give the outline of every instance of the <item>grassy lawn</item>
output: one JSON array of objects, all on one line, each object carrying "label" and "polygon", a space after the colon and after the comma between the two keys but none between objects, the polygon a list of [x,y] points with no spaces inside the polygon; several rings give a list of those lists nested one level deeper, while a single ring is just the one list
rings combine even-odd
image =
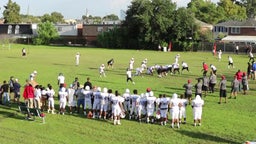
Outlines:
[{"label": "grassy lawn", "polygon": [[[41,46],[19,45],[12,45],[10,50],[6,49],[0,49],[0,84],[4,80],[9,80],[10,76],[20,79],[20,84],[24,85],[26,80],[35,69],[38,73],[35,81],[45,86],[49,83],[53,85],[53,87],[57,92],[57,76],[61,72],[65,75],[67,85],[71,84],[77,76],[81,84],[85,82],[87,77],[90,77],[93,85],[110,88],[123,93],[127,87],[131,90],[138,89],[139,93],[144,93],[147,87],[151,87],[156,97],[160,94],[166,94],[170,96],[174,93],[183,94],[184,90],[182,87],[190,78],[195,85],[197,78],[202,76],[201,70],[203,61],[209,65],[212,64],[216,66],[218,70],[217,72],[218,82],[223,74],[227,77],[228,83],[228,97],[230,94],[230,85],[234,75],[239,70],[246,72],[248,58],[245,54],[238,55],[224,53],[220,62],[209,52],[167,52],[127,50],[114,50],[94,48],[58,47]],[[33,121],[24,120],[24,116],[18,112],[17,105],[14,104],[10,107],[0,106],[0,127],[1,131],[0,135],[1,143],[8,144],[24,143],[29,144],[39,143],[55,144],[72,143],[76,144],[85,143],[136,143],[141,144],[156,143],[160,144],[175,143],[242,143],[248,140],[252,140],[256,139],[256,117],[255,109],[256,81],[249,80],[250,92],[245,96],[240,92],[237,99],[228,99],[228,103],[218,104],[219,96],[219,92],[218,85],[216,92],[204,98],[205,102],[201,127],[193,127],[192,108],[187,105],[187,125],[181,125],[181,129],[170,129],[170,123],[166,126],[155,125],[126,120],[122,119],[122,126],[114,126],[111,121],[95,120],[85,118],[82,114],[64,115],[58,115],[46,114],[46,124],[42,124],[40,119]],[[158,78],[157,75],[151,76],[147,75],[134,77],[135,85],[130,83],[126,84],[126,71],[131,57],[135,57],[135,68],[140,66],[141,62],[146,58],[148,59],[148,67],[156,64],[164,65],[173,63],[175,55],[179,53],[181,56],[179,62],[183,61],[187,62],[190,68],[191,72],[185,72],[182,74],[168,75],[162,78]],[[111,58],[115,59],[114,68],[105,70],[107,77],[99,78],[98,68],[103,63],[105,64]],[[233,57],[235,68],[231,69],[227,69],[228,59],[228,55]],[[75,54],[80,51],[81,57],[79,66],[75,66]],[[24,46],[28,53],[27,57],[21,57],[21,50]],[[58,109],[58,101],[56,97],[56,109]],[[22,87],[21,92],[24,92]]]}]

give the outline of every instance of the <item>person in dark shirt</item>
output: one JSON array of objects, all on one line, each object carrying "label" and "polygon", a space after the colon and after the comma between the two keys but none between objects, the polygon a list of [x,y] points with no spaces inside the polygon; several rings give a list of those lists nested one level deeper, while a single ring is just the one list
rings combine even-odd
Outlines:
[{"label": "person in dark shirt", "polygon": [[1,86],[1,90],[3,94],[3,104],[5,105],[9,104],[9,98],[10,100],[9,95],[9,85],[5,79],[3,82],[3,85]]},{"label": "person in dark shirt", "polygon": [[15,79],[14,84],[13,82],[14,92],[14,101],[18,103],[19,105],[20,94],[20,90],[21,86],[18,81],[18,79]]},{"label": "person in dark shirt", "polygon": [[91,90],[92,88],[92,83],[90,82],[90,78],[88,77],[86,82],[84,84],[84,90],[86,86],[89,86]]}]

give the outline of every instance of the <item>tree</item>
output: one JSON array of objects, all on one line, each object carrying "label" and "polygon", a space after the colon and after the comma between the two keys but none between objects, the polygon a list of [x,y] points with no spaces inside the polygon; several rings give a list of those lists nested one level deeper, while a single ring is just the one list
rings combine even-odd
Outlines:
[{"label": "tree", "polygon": [[51,15],[47,14],[44,14],[41,18],[41,22],[47,22],[48,21],[54,23],[63,23],[64,22],[64,18],[62,14],[58,12],[52,12]]},{"label": "tree", "polygon": [[114,21],[119,20],[118,16],[114,14],[110,14],[112,15],[107,15],[103,17],[103,20],[107,20]]},{"label": "tree", "polygon": [[12,2],[12,0],[9,0],[6,6],[4,6],[5,10],[3,11],[4,21],[5,19],[4,23],[19,23],[21,22],[20,17],[20,7],[16,2]]},{"label": "tree", "polygon": [[243,20],[247,18],[246,12],[246,8],[243,6],[239,5],[234,2],[231,1],[233,0],[220,0],[219,4],[218,2],[218,7],[220,11],[224,11],[225,19],[224,17],[223,21],[232,20]]},{"label": "tree", "polygon": [[175,4],[170,2],[170,0],[135,0],[137,1],[132,1],[132,4],[128,7],[126,18],[123,23],[123,28],[124,26],[127,31],[127,47],[138,47],[143,49],[147,48],[148,49],[152,49],[156,48],[161,41],[164,40],[168,39],[166,36],[168,28],[173,24],[172,15],[173,11],[175,10],[176,6]]},{"label": "tree", "polygon": [[213,3],[209,1],[201,0],[191,0],[190,4],[189,2],[188,4],[188,8],[193,14],[194,12],[195,17],[199,20],[210,24],[215,24],[224,19],[224,13],[223,9],[219,9],[216,4]]},{"label": "tree", "polygon": [[53,40],[59,38],[58,32],[57,31],[53,24],[54,23],[52,23],[48,21],[47,22],[41,23],[38,25],[38,36],[33,39],[33,43],[38,45],[42,44],[46,45],[50,44],[51,40]]},{"label": "tree", "polygon": [[246,7],[246,11],[247,17],[252,18],[254,18],[256,15],[256,0],[242,0],[241,5],[244,5],[242,6]]}]

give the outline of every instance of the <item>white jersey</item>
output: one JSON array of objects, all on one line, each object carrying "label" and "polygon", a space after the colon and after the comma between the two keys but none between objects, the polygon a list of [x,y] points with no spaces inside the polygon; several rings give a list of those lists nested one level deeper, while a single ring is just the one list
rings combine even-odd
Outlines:
[{"label": "white jersey", "polygon": [[94,103],[99,103],[102,98],[101,93],[102,92],[97,92],[99,91],[93,93],[94,97]]},{"label": "white jersey", "polygon": [[35,99],[40,99],[42,95],[41,93],[41,89],[37,88],[39,89],[35,89],[34,93]]},{"label": "white jersey", "polygon": [[214,71],[218,70],[217,69],[214,65],[211,65],[211,69]]},{"label": "white jersey", "polygon": [[60,103],[61,102],[66,102],[66,97],[67,99],[68,93],[66,91],[62,92],[64,91],[59,91],[58,95],[59,94]]},{"label": "white jersey", "polygon": [[50,97],[48,98],[53,98],[55,94],[55,91],[53,89],[49,90],[51,89],[47,90],[47,95]]},{"label": "white jersey", "polygon": [[170,102],[170,99],[168,98],[164,97],[160,99],[160,108],[161,110],[168,109],[168,106]]},{"label": "white jersey", "polygon": [[65,80],[65,77],[63,75],[59,75],[61,76],[57,76],[59,77],[57,78],[60,84],[64,84]]},{"label": "white jersey", "polygon": [[132,105],[135,106],[138,98],[141,96],[137,95],[133,94],[135,95],[131,95],[130,99],[131,98]]},{"label": "white jersey", "polygon": [[186,99],[180,99],[181,108],[185,108],[188,103],[188,100]]},{"label": "white jersey", "polygon": [[147,108],[149,109],[154,108],[154,104],[156,101],[156,97],[152,96],[146,98],[147,104]]},{"label": "white jersey", "polygon": [[129,69],[133,70],[131,69],[133,69],[134,61],[135,60],[131,59],[129,65]]},{"label": "white jersey", "polygon": [[183,68],[187,68],[188,66],[188,64],[184,62],[183,61],[182,66]]},{"label": "white jersey", "polygon": [[102,96],[102,100],[101,104],[108,105],[109,103],[109,94],[107,93],[102,93],[101,96]]},{"label": "white jersey", "polygon": [[85,101],[91,101],[92,93],[90,90],[85,90],[81,92],[84,94]]},{"label": "white jersey", "polygon": [[124,93],[123,96],[125,102],[130,102],[131,95],[130,94],[130,93]]},{"label": "white jersey", "polygon": [[173,112],[174,111],[179,111],[179,109],[180,99],[178,98],[172,98],[170,101],[171,107]]},{"label": "white jersey", "polygon": [[99,71],[100,73],[104,73],[105,66],[100,66]]},{"label": "white jersey", "polygon": [[193,110],[197,111],[201,111],[202,109],[203,104],[204,106],[204,100],[200,99],[197,99],[197,98],[193,100],[192,101]]},{"label": "white jersey", "polygon": [[128,78],[131,78],[132,76],[132,71],[128,70],[126,73]]},{"label": "white jersey", "polygon": [[229,62],[229,63],[233,63],[233,61],[232,57],[230,57],[228,58]]}]

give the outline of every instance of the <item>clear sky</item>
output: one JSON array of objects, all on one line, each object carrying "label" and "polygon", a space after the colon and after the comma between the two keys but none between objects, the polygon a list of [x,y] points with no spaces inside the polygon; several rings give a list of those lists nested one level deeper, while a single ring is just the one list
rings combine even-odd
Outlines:
[{"label": "clear sky", "polygon": [[[63,15],[65,19],[79,19],[84,15],[86,14],[86,8],[87,10],[89,15],[96,16],[100,16],[102,17],[111,14],[115,14],[120,17],[120,10],[124,10],[126,11],[132,0],[12,0],[12,1],[17,3],[20,7],[21,8],[20,12],[21,14],[25,14],[29,13],[31,15],[37,16],[41,16],[47,13],[49,14],[54,11],[59,12]],[[7,4],[9,0],[0,0],[0,17],[3,17],[2,14],[4,10],[3,6]],[[177,4],[179,7],[188,5],[186,4],[192,0],[172,0],[177,2]],[[212,0],[212,2],[215,2],[219,0],[217,0]]]}]

